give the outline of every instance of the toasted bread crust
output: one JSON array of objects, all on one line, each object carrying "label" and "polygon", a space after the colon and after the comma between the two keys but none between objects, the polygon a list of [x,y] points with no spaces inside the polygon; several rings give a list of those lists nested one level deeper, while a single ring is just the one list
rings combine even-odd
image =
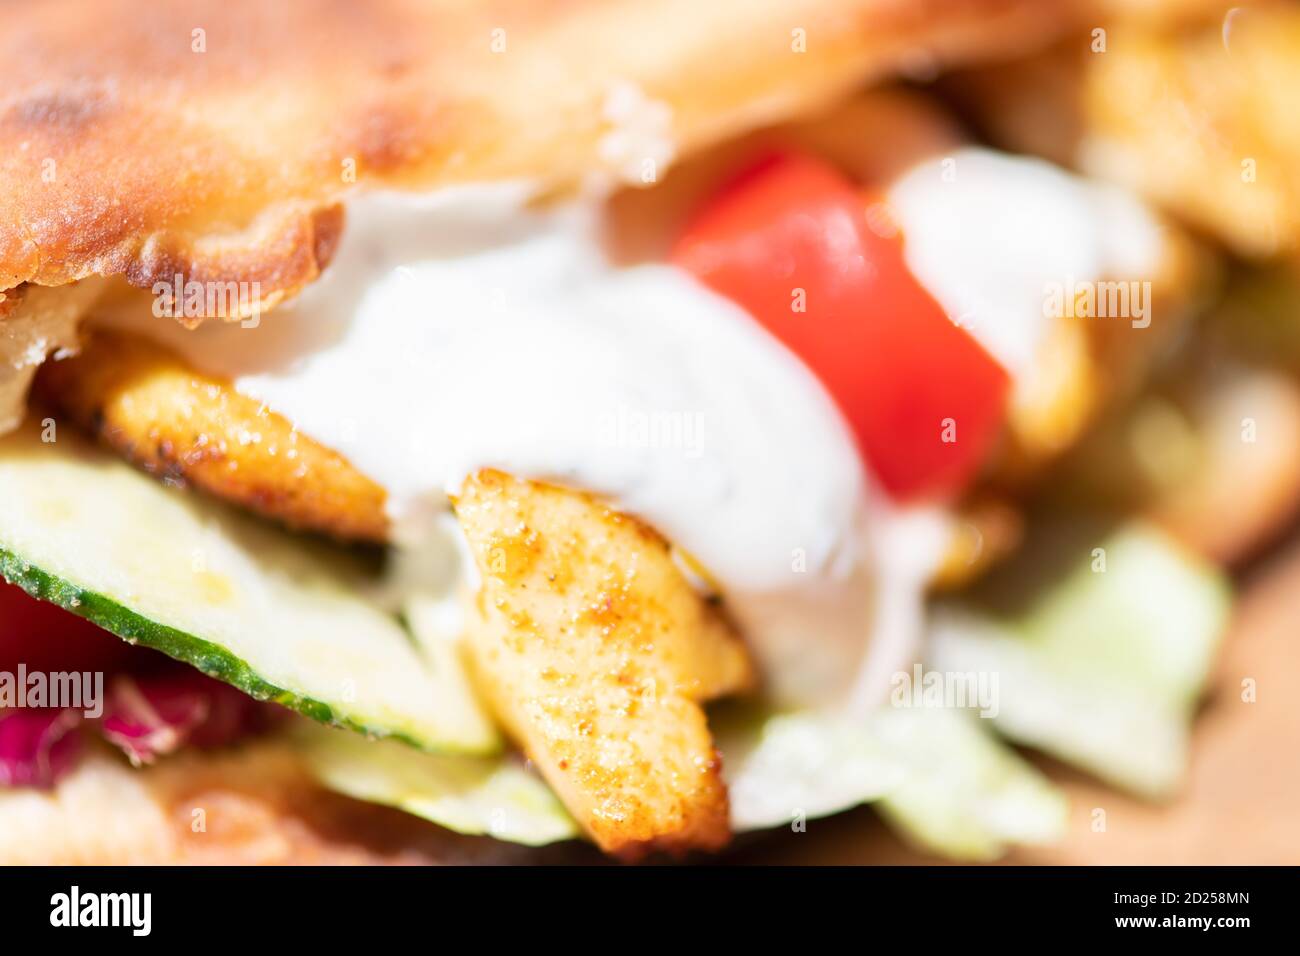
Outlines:
[{"label": "toasted bread crust", "polygon": [[[0,39],[0,140],[11,147],[0,152],[0,294],[24,282],[56,286],[94,274],[124,276],[137,287],[175,280],[260,282],[260,295],[240,305],[263,311],[312,280],[328,260],[342,223],[336,204],[354,189],[434,187],[450,183],[524,177],[564,186],[595,172],[627,173],[645,158],[667,159],[759,123],[777,120],[918,60],[944,62],[1028,47],[1061,29],[1072,0],[728,0],[587,0],[555,5],[516,0],[484,3],[187,0],[150,7],[147,17],[132,0],[66,0],[13,6]],[[641,96],[672,111],[663,129],[637,112]],[[623,109],[610,101],[622,89]]]}]

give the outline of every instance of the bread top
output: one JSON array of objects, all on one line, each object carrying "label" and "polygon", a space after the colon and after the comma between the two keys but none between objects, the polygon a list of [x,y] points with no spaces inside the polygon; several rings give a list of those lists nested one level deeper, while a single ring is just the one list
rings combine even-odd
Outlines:
[{"label": "bread top", "polygon": [[655,177],[655,167],[747,127],[788,117],[881,75],[1023,48],[1066,26],[1078,0],[717,0],[581,0],[546,5],[522,0],[381,0],[363,5],[317,0],[276,5],[252,0],[185,0],[143,10],[131,0],[68,0],[13,7],[0,34],[0,235],[0,295],[24,283],[59,286],[92,275],[120,275],[139,287],[181,281],[258,283],[262,312],[312,281],[329,261],[344,223],[339,202],[358,189],[427,190],[456,183],[525,178],[561,188],[595,175]]}]

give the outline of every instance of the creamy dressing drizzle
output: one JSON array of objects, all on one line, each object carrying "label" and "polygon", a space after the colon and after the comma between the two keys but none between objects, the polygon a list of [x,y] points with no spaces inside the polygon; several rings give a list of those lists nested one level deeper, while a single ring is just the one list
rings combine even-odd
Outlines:
[{"label": "creamy dressing drizzle", "polygon": [[1164,247],[1158,223],[1140,203],[1118,189],[1080,179],[1044,161],[1007,155],[979,147],[966,147],[948,156],[921,162],[898,178],[887,191],[888,204],[903,231],[905,259],[909,268],[951,317],[965,328],[1010,371],[1023,374],[1033,362],[1051,322],[1043,313],[1048,284],[1109,279],[1140,280],[1155,277]]},{"label": "creamy dressing drizzle", "polygon": [[784,700],[813,704],[849,695],[866,658],[877,580],[873,532],[880,520],[851,437],[823,388],[798,360],[736,306],[670,265],[618,268],[606,261],[596,237],[595,207],[577,205],[545,213],[525,209],[526,188],[464,187],[420,199],[379,195],[355,201],[338,255],[321,280],[252,329],[212,323],[187,333],[168,320],[133,319],[205,370],[231,377],[239,389],[289,418],[304,433],[336,449],[387,489],[398,545],[419,546],[437,537],[431,525],[468,473],[484,466],[593,491],[649,522],[698,561],[717,582],[775,692]]},{"label": "creamy dressing drizzle", "polygon": [[[891,675],[916,657],[924,583],[944,549],[947,519],[938,509],[901,511],[883,501],[864,470],[844,422],[815,376],[743,311],[670,265],[613,266],[601,252],[594,206],[578,204],[545,213],[525,208],[529,188],[515,184],[451,189],[424,197],[374,195],[354,201],[338,256],[321,280],[252,329],[212,323],[189,333],[170,320],[135,313],[108,318],[171,345],[199,368],[232,378],[237,389],[289,418],[301,431],[338,450],[387,489],[398,549],[440,551],[410,563],[466,568],[446,530],[447,496],[475,469],[490,466],[595,492],[650,523],[707,568],[758,659],[771,694],[788,704],[869,706],[883,698]],[[946,307],[953,289],[976,288],[1002,326],[994,341],[1034,340],[1045,321],[1039,304],[1029,310],[1021,285],[1054,277],[1064,264],[1084,275],[1100,258],[1044,256],[1045,236],[1086,224],[1092,237],[1104,230],[1056,178],[1025,175],[1019,161],[961,156],[959,172],[1006,207],[1053,202],[1077,221],[1048,223],[1022,217],[1023,235],[1004,229],[954,253],[952,221],[968,236],[987,207],[926,185],[928,163],[903,177],[889,193],[906,235],[909,262]],[[991,264],[1010,263],[1007,289],[985,274]]]}]

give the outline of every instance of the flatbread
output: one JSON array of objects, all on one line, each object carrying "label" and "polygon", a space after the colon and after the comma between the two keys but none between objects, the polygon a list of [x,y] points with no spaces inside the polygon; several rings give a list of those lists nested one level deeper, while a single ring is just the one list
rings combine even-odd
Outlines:
[{"label": "flatbread", "polygon": [[69,0],[9,7],[0,44],[0,293],[26,282],[57,286],[94,274],[124,276],[135,286],[186,280],[260,283],[240,314],[266,309],[315,278],[331,256],[343,224],[338,202],[355,188],[427,188],[458,182],[524,177],[564,186],[593,175],[634,176],[738,130],[785,117],[886,73],[1029,49],[1063,28],[1079,5],[1073,0],[591,0],[546,5],[525,0],[338,3],[326,1],[190,0],[142,8],[132,0]]}]

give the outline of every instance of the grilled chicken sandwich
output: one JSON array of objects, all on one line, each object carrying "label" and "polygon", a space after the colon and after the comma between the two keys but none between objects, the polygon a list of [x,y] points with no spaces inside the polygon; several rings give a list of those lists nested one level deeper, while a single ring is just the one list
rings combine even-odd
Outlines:
[{"label": "grilled chicken sandwich", "polygon": [[[885,73],[1011,53],[1051,37],[1074,5],[1020,2],[689,4],[497,4],[259,5],[173,4],[140,21],[105,3],[32,5],[6,33],[0,171],[0,422],[0,640],[13,691],[0,701],[0,858],[27,861],[366,859],[349,841],[385,830],[387,853],[462,859],[580,838],[621,859],[723,849],[737,832],[793,825],[867,801],[922,847],[970,860],[1060,835],[1064,800],[1007,741],[1044,749],[1147,797],[1171,794],[1182,772],[1187,724],[1228,606],[1221,575],[1154,520],[1112,524],[1081,543],[1053,539],[1024,502],[1092,427],[1137,392],[1200,307],[1212,255],[1139,199],[1039,160],[982,147],[922,94],[859,89]],[[72,705],[53,694],[53,673],[101,675],[104,689]],[[1015,550],[1049,578],[1004,567],[985,590],[954,593]],[[326,816],[339,839],[306,835]]]}]

